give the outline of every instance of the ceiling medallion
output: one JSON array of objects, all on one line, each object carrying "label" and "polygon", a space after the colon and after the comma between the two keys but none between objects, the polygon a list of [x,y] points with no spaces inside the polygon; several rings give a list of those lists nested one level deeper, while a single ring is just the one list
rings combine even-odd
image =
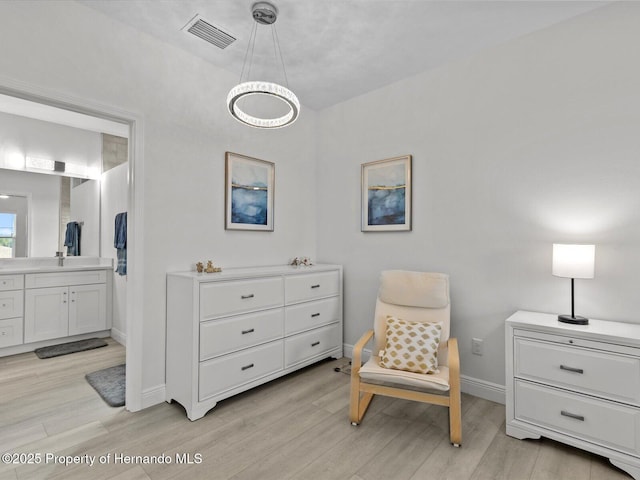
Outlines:
[{"label": "ceiling medallion", "polygon": [[[237,120],[242,123],[253,127],[269,129],[285,127],[293,123],[298,118],[300,110],[300,104],[297,97],[288,87],[288,82],[281,51],[274,23],[276,22],[278,12],[275,6],[267,2],[257,2],[252,7],[252,15],[255,21],[248,44],[239,84],[232,88],[227,97],[227,104],[230,114]],[[275,53],[280,58],[285,81],[287,87],[272,82],[260,81],[242,81],[248,57],[250,68],[252,63],[255,44],[257,24],[271,26]],[[263,96],[279,100],[287,106],[288,110],[286,114],[278,117],[265,118],[253,115],[243,110],[239,104],[240,99],[252,97],[250,96]]]}]

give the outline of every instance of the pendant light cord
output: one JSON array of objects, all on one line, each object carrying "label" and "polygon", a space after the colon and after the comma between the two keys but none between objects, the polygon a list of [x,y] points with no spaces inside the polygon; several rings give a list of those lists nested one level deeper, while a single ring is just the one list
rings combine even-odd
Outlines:
[{"label": "pendant light cord", "polygon": [[289,84],[288,80],[285,66],[280,45],[278,36],[276,28],[275,23],[271,25],[272,29],[272,35],[274,43],[274,48],[276,56],[276,62],[278,54],[279,55],[283,71],[285,83],[287,88],[289,88]]},{"label": "pendant light cord", "polygon": [[253,59],[253,55],[255,46],[256,35],[257,29],[257,24],[258,23],[254,22],[250,35],[250,37],[245,54],[243,65],[241,72],[239,83],[242,83],[243,78],[248,58],[249,58],[249,51],[251,51],[250,59],[249,64],[249,68],[247,72],[247,81],[250,75]]}]

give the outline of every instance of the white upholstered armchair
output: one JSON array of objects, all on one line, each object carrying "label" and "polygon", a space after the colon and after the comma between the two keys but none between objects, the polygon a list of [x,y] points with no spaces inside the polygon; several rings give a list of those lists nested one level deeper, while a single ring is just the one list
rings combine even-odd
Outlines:
[{"label": "white upholstered armchair", "polygon": [[[448,407],[450,422],[450,442],[457,447],[462,443],[461,421],[460,367],[457,340],[450,337],[450,317],[449,278],[447,274],[401,271],[382,271],[376,306],[373,330],[367,331],[356,344],[353,351],[351,379],[350,418],[353,425],[359,424],[375,394],[429,403]],[[373,338],[372,357],[362,366],[362,349]],[[427,362],[429,344],[436,351],[437,367]],[[417,360],[413,356],[420,355]]]}]

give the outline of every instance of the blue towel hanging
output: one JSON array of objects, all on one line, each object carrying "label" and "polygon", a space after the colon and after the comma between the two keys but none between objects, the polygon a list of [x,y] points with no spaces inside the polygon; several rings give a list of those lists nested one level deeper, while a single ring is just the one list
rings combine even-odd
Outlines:
[{"label": "blue towel hanging", "polygon": [[122,275],[127,275],[127,254],[126,250],[127,240],[127,212],[118,213],[115,218],[114,246],[117,250],[117,265],[116,272]]},{"label": "blue towel hanging", "polygon": [[67,248],[67,256],[80,256],[80,244],[81,232],[80,223],[73,221],[66,224],[65,240],[64,244]]}]

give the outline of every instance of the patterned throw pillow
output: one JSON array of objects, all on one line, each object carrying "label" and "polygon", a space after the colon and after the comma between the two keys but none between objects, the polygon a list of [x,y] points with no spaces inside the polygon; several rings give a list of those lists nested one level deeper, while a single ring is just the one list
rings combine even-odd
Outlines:
[{"label": "patterned throw pillow", "polygon": [[426,323],[407,321],[389,316],[387,320],[385,349],[380,352],[380,363],[382,367],[425,374],[438,372],[437,355],[442,327],[440,323]]}]

